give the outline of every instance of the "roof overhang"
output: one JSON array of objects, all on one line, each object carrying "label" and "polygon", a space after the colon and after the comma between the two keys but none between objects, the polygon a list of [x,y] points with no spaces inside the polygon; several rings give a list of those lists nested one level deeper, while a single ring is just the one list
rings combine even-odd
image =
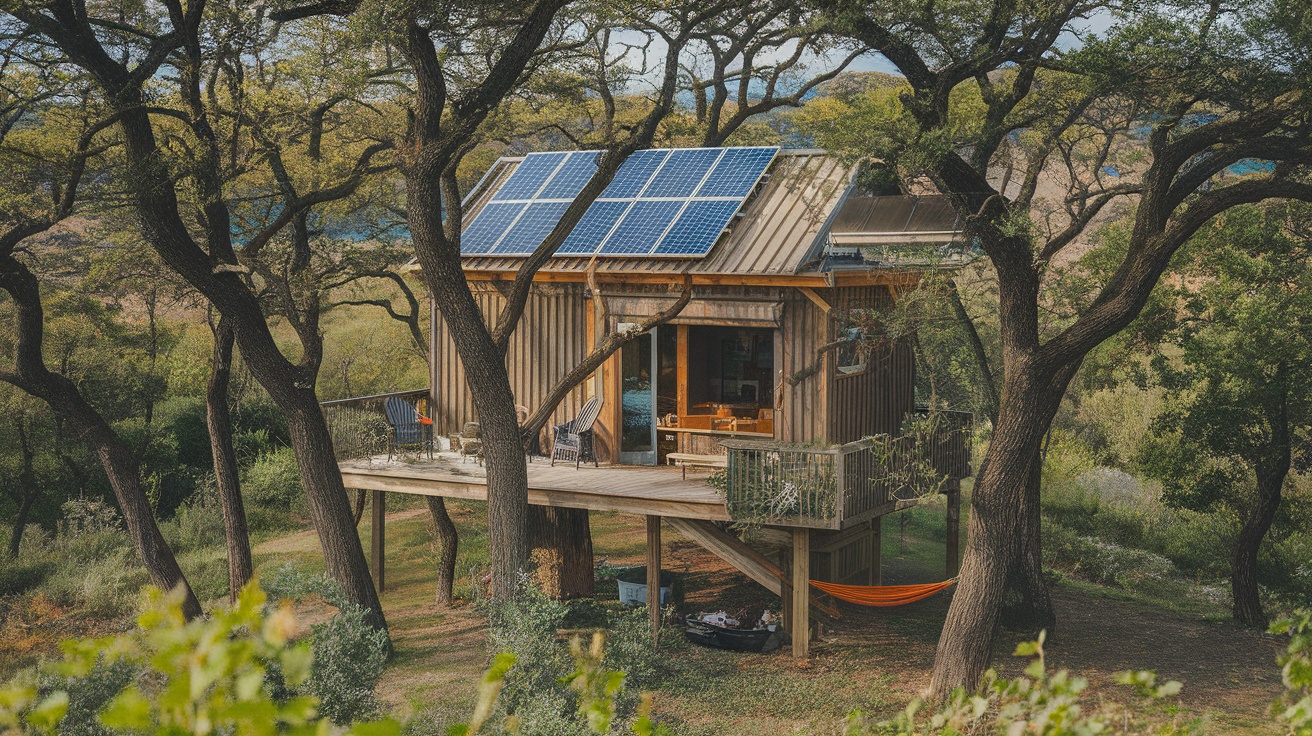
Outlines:
[{"label": "roof overhang", "polygon": [[[924,274],[920,269],[854,269],[840,272],[831,271],[794,274],[735,274],[662,272],[646,274],[630,272],[597,272],[593,277],[597,283],[652,284],[684,284],[689,277],[693,286],[741,286],[826,288],[840,286],[874,285],[905,286],[917,284]],[[534,277],[534,282],[551,283],[587,283],[588,274],[576,271],[539,271]],[[465,270],[465,276],[468,281],[514,281],[517,271],[481,271]]]}]

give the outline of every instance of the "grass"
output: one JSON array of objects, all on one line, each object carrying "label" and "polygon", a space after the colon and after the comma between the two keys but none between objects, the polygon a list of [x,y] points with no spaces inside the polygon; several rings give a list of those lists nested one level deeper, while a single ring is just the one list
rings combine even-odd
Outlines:
[{"label": "grass", "polygon": [[[667,667],[654,692],[657,716],[681,734],[840,733],[846,714],[857,709],[876,716],[892,716],[926,684],[949,598],[944,595],[893,610],[844,606],[844,619],[817,644],[809,663],[797,663],[786,654],[736,654],[690,646],[673,626],[665,631],[660,653]],[[1061,624],[1050,640],[1052,662],[1090,677],[1097,697],[1115,690],[1109,683],[1115,670],[1149,667],[1186,682],[1186,707],[1208,715],[1226,733],[1263,732],[1266,707],[1279,686],[1271,642],[1230,626],[1201,623],[1224,619],[1224,606],[1196,592],[1201,586],[1184,578],[1136,589],[1092,584],[1070,574],[1054,590]],[[489,654],[483,613],[470,603],[487,560],[484,508],[479,502],[447,502],[461,537],[456,590],[461,600],[453,609],[437,609],[433,603],[436,559],[424,499],[392,495],[388,501],[386,590],[381,595],[396,650],[379,686],[379,695],[399,717],[413,719],[413,734],[443,733],[445,725],[466,718]],[[102,632],[125,625],[127,618],[72,608],[42,596],[24,598],[21,612],[9,595],[9,610],[0,609],[6,669],[29,663],[64,637]],[[777,599],[694,544],[667,529],[664,560],[667,569],[686,572],[687,599],[680,612],[777,606]],[[884,520],[882,542],[885,583],[927,582],[943,579],[944,509],[931,506],[912,509]],[[642,564],[646,549],[642,518],[595,512],[591,518],[596,557],[613,565]],[[316,533],[305,529],[291,534],[263,533],[254,550],[257,571],[266,576],[285,564],[314,575],[323,571]],[[219,604],[227,586],[222,548],[211,545],[186,548],[180,561],[210,606]],[[1015,675],[1022,665],[1006,656],[1022,634],[1004,633],[996,645],[996,662],[1005,674]],[[305,626],[327,617],[332,610],[311,600],[299,610]],[[598,598],[613,601],[617,593],[613,583],[599,585]],[[358,529],[366,551],[371,530],[367,515]]]}]

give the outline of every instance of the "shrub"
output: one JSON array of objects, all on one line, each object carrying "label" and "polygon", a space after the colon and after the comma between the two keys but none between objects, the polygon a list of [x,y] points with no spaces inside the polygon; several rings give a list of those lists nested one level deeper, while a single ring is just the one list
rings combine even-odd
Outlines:
[{"label": "shrub", "polygon": [[257,504],[289,511],[299,507],[303,497],[302,486],[294,455],[290,448],[280,448],[261,455],[245,469],[241,480],[243,490],[247,497]]},{"label": "shrub", "polygon": [[59,736],[110,736],[113,732],[100,723],[98,715],[108,704],[136,678],[140,671],[136,665],[126,660],[108,661],[101,656],[88,671],[80,676],[68,676],[55,671],[45,671],[38,676],[39,697],[46,698],[61,691],[67,694],[69,705],[58,727]]},{"label": "shrub", "polygon": [[13,560],[6,558],[0,561],[0,596],[22,593],[32,589],[41,584],[51,572],[54,566],[46,559],[28,560],[21,557]]},{"label": "shrub", "polygon": [[320,699],[320,712],[338,725],[377,718],[383,709],[375,694],[375,688],[385,666],[390,649],[390,642],[387,632],[373,627],[366,622],[367,610],[352,603],[339,603],[339,612],[327,621],[312,627],[311,636],[313,660],[309,677],[300,691]]},{"label": "shrub", "polygon": [[342,725],[377,717],[382,708],[375,695],[375,689],[390,653],[390,641],[386,632],[374,628],[366,622],[367,610],[345,599],[336,583],[325,576],[305,573],[287,563],[275,570],[263,587],[274,600],[297,601],[312,595],[323,597],[338,609],[338,613],[325,622],[313,626],[309,636],[313,657],[310,673],[304,684],[288,692],[313,695],[320,703],[320,711],[333,722]]},{"label": "shrub", "polygon": [[179,555],[206,548],[223,547],[226,543],[222,513],[211,475],[190,499],[177,508],[172,518],[159,524],[161,533],[174,552]]},{"label": "shrub", "polygon": [[1282,667],[1283,682],[1287,692],[1273,707],[1274,713],[1279,721],[1288,727],[1288,733],[1297,736],[1312,736],[1312,611],[1304,610],[1289,618],[1275,623],[1271,628],[1271,634],[1289,634],[1290,638],[1285,653],[1277,660]]},{"label": "shrub", "polygon": [[1170,576],[1176,571],[1170,560],[1145,550],[1125,547],[1093,537],[1079,535],[1058,524],[1044,521],[1045,552],[1055,561],[1065,562],[1078,575],[1093,582],[1132,589],[1148,581],[1160,580]]},{"label": "shrub", "polygon": [[[558,630],[585,627],[608,629],[608,647],[588,653],[602,658],[596,666],[612,672],[628,672],[625,682],[634,687],[656,686],[663,671],[660,654],[652,646],[645,609],[612,611],[592,601],[559,602],[544,595],[524,581],[517,596],[510,601],[489,603],[489,643],[492,651],[513,656],[517,666],[505,676],[503,696],[498,705],[504,715],[511,716],[524,736],[584,734],[589,727],[571,715],[584,706],[579,692],[568,685],[572,672],[576,672],[582,652],[569,650],[557,635]],[[639,703],[631,691],[614,693],[614,718],[629,720]]]},{"label": "shrub", "polygon": [[[35,673],[22,673],[0,690],[0,728],[7,733],[63,733],[66,719],[70,727],[97,726],[82,709],[94,709],[98,723],[113,733],[156,734],[199,733],[266,733],[321,734],[334,732],[323,720],[315,698],[307,695],[276,701],[262,685],[270,668],[276,668],[294,685],[302,684],[310,673],[311,653],[308,644],[290,640],[296,624],[289,606],[268,610],[263,593],[255,582],[243,589],[235,606],[189,622],[182,617],[181,597],[150,590],[147,607],[134,631],[117,636],[64,643],[65,659],[43,667],[75,688],[56,686],[43,691]],[[400,733],[396,722],[380,722],[350,731],[381,736]],[[142,674],[136,678],[120,667]]]},{"label": "shrub", "polygon": [[[1047,671],[1043,646],[1046,634],[1040,633],[1038,641],[1019,644],[1014,655],[1034,657],[1023,676],[1013,679],[1000,678],[992,669],[985,674],[985,683],[979,692],[973,694],[959,688],[937,712],[925,713],[926,702],[917,698],[892,720],[871,722],[858,712],[849,717],[848,736],[923,736],[957,734],[1043,734],[1047,736],[1078,736],[1108,732],[1119,727],[1121,733],[1144,733],[1149,731],[1131,711],[1106,703],[1087,704],[1082,698],[1088,682],[1063,669],[1053,673]],[[1183,686],[1175,681],[1159,684],[1153,672],[1121,672],[1115,677],[1118,683],[1131,687],[1145,701],[1160,701],[1176,696]],[[1177,724],[1155,731],[1162,733],[1187,733],[1196,729],[1194,724]]]}]

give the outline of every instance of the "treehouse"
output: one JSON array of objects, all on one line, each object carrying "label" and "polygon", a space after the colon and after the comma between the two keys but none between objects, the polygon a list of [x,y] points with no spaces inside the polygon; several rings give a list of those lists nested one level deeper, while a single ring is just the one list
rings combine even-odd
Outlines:
[{"label": "treehouse", "polygon": [[[870,196],[859,191],[856,167],[822,151],[742,147],[640,151],[631,156],[546,265],[537,272],[523,317],[506,355],[516,402],[531,414],[596,345],[613,333],[641,331],[560,402],[537,443],[548,456],[555,438],[549,430],[576,417],[591,398],[601,403],[579,466],[534,459],[529,464],[530,503],[647,515],[653,570],[658,570],[661,521],[705,546],[783,598],[795,632],[808,632],[808,580],[878,584],[881,519],[934,492],[948,494],[948,572],[956,574],[958,481],[969,474],[969,414],[917,410],[913,348],[904,341],[881,339],[878,318],[905,290],[915,288],[925,267],[968,257],[956,213],[938,196]],[[597,152],[565,152],[501,158],[466,197],[462,253],[466,277],[483,311],[493,319],[525,257],[541,244],[596,168]],[[438,452],[402,463],[389,461],[337,430],[352,416],[382,411],[386,396],[327,403],[348,488],[483,499],[482,469],[466,455],[440,451],[476,417],[462,363],[440,317],[432,325],[431,390],[399,395],[431,416]],[[759,526],[761,544],[750,547],[722,527],[733,520]],[[375,523],[375,568],[381,584],[381,523]],[[805,654],[808,636],[794,635],[794,652]],[[835,613],[824,601],[812,597],[812,606]]]}]

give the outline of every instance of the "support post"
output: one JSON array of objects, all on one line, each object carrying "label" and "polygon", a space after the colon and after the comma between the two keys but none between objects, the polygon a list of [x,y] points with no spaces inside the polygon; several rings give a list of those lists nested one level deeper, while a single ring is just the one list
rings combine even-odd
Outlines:
[{"label": "support post", "polygon": [[660,626],[661,622],[660,599],[661,555],[661,517],[656,515],[648,515],[646,519],[647,525],[647,589],[646,594],[652,632],[653,647],[659,646]]},{"label": "support post", "polygon": [[869,585],[882,585],[882,516],[874,518],[871,522],[871,551],[869,581]]},{"label": "support post", "polygon": [[792,531],[793,537],[792,586],[792,621],[790,622],[793,656],[797,658],[807,658],[809,651],[810,628],[809,611],[809,573],[810,551],[810,530],[806,528],[794,528]]},{"label": "support post", "polygon": [[373,490],[371,498],[371,571],[378,593],[382,593],[385,588],[385,567],[384,563],[385,553],[385,496],[383,491]]},{"label": "support post", "polygon": [[961,500],[960,481],[956,480],[951,482],[946,492],[947,499],[946,522],[947,529],[946,540],[946,573],[948,578],[954,577],[958,574],[960,566],[960,506]]}]

